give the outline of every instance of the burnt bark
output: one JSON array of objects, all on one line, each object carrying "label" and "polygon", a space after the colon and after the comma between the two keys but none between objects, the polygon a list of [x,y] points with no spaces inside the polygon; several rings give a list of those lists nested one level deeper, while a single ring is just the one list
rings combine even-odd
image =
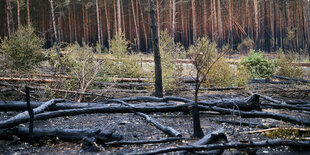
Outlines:
[{"label": "burnt bark", "polygon": [[[105,144],[103,143],[114,141],[118,141],[122,139],[122,136],[118,134],[114,133],[114,131],[104,131],[100,129],[68,129],[48,128],[34,128],[33,133],[33,138],[36,140],[41,140],[47,138],[54,138],[58,137],[59,139],[69,141],[74,141],[83,140],[83,138],[88,137],[94,137],[96,142],[96,143],[101,144]],[[29,132],[29,128],[20,127],[19,128],[15,128],[7,130],[6,129],[2,130],[0,130],[0,138],[9,135],[15,135],[19,137],[23,140],[28,141]]]},{"label": "burnt bark", "polygon": [[265,141],[251,142],[246,143],[242,142],[235,142],[220,144],[199,145],[188,146],[185,146],[171,147],[154,150],[147,152],[142,153],[145,155],[150,155],[161,154],[170,152],[183,151],[200,151],[207,150],[222,149],[237,148],[258,147],[266,147],[271,146],[269,147],[282,146],[289,146],[293,147],[306,148],[310,146],[310,141],[301,141],[283,140],[269,140]]},{"label": "burnt bark", "polygon": [[203,105],[212,106],[214,106],[226,108],[235,109],[247,111],[257,110],[261,110],[259,98],[260,96],[256,94],[253,95],[249,97],[243,98],[223,99],[219,100],[215,100],[201,101],[199,103]]},{"label": "burnt bark", "polygon": [[163,92],[162,79],[161,62],[161,58],[159,48],[159,38],[157,30],[158,25],[157,24],[155,15],[156,9],[154,4],[154,0],[149,0],[150,11],[151,23],[152,41],[154,57],[155,69],[155,96],[158,97],[163,97]]}]

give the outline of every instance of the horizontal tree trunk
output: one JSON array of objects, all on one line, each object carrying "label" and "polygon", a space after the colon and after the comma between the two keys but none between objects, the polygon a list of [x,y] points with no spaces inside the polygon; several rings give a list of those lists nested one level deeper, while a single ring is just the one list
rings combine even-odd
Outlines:
[{"label": "horizontal tree trunk", "polygon": [[251,96],[250,97],[233,99],[212,100],[204,101],[200,101],[199,103],[203,105],[212,106],[214,106],[226,108],[232,108],[246,111],[257,110],[261,110],[259,98],[260,96],[256,94],[255,94]]},{"label": "horizontal tree trunk", "polygon": [[0,81],[7,81],[18,82],[16,81],[25,82],[32,82],[47,83],[51,83],[56,82],[56,80],[50,79],[43,79],[27,78],[18,78],[4,77],[0,77]]},{"label": "horizontal tree trunk", "polygon": [[[163,125],[158,122],[147,115],[143,113],[139,112],[135,112],[135,114],[136,114],[144,118],[145,118],[146,121],[152,124],[157,128],[167,134],[173,137],[182,137],[181,133],[170,127],[166,126]],[[117,100],[115,99],[112,101],[120,103],[127,106],[131,108],[135,108],[134,106],[125,102],[121,100]]]},{"label": "horizontal tree trunk", "polygon": [[255,147],[266,147],[271,146],[269,147],[282,146],[288,146],[301,148],[305,148],[310,147],[310,141],[301,141],[283,140],[266,140],[268,141],[251,142],[247,143],[241,142],[235,142],[220,144],[199,145],[187,146],[183,146],[171,147],[154,150],[147,152],[142,153],[145,155],[165,154],[164,153],[180,151],[201,151],[205,150],[224,149],[234,148],[236,149],[240,148]]},{"label": "horizontal tree trunk", "polygon": [[249,127],[260,128],[267,129],[271,127],[275,127],[278,125],[272,124],[264,125],[264,124],[249,122],[240,121],[234,120],[236,121],[230,120],[214,120],[221,123],[226,123],[238,125],[249,126]]},{"label": "horizontal tree trunk", "polygon": [[272,77],[284,80],[288,80],[298,82],[306,83],[310,83],[310,81],[308,80],[293,78],[287,77],[276,75],[272,75]]},{"label": "horizontal tree trunk", "polygon": [[[28,111],[24,111],[26,112],[23,112],[17,115],[6,120],[0,122],[2,124],[19,124],[19,122],[23,120],[27,120],[28,121],[30,117],[29,116]],[[42,104],[38,107],[34,109],[33,110],[33,114],[37,114],[42,112],[52,105],[56,103],[57,102],[61,102],[65,100],[53,99],[49,101]]]},{"label": "horizontal tree trunk", "polygon": [[163,143],[178,141],[183,140],[186,138],[176,137],[169,137],[164,139],[158,140],[147,140],[131,141],[122,141],[108,142],[104,144],[106,145],[117,146],[128,145],[132,145],[147,144]]},{"label": "horizontal tree trunk", "polygon": [[[222,128],[218,130],[204,136],[204,137],[197,141],[192,144],[190,144],[195,146],[197,145],[201,145],[212,144],[217,143],[221,141],[221,139],[224,139],[225,142],[227,142],[227,138],[226,133],[225,135],[226,130],[223,126]],[[224,150],[220,149],[216,149],[218,150],[214,150],[206,152],[208,154],[222,154]],[[185,151],[181,153],[182,154],[186,153],[185,152]]]},{"label": "horizontal tree trunk", "polygon": [[136,89],[138,90],[147,89],[148,86],[152,86],[154,84],[148,83],[115,83],[99,82],[94,82],[93,84],[98,87],[113,87],[125,89]]},{"label": "horizontal tree trunk", "polygon": [[[70,141],[76,141],[81,140],[86,137],[93,137],[95,138],[97,143],[99,144],[103,144],[107,142],[122,140],[122,136],[113,132],[114,131],[103,131],[100,129],[68,129],[48,128],[45,129],[41,128],[34,128],[33,133],[33,138],[37,140],[40,140],[46,138],[54,138],[58,137],[60,139]],[[19,127],[20,128],[16,128],[7,130],[0,130],[0,138],[9,135],[15,135],[19,137],[23,140],[30,140],[28,139],[29,133],[29,128]]]}]

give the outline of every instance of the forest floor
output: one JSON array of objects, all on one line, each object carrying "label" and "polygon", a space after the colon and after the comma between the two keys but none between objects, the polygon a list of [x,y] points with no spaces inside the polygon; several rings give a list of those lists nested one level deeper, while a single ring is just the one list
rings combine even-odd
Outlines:
[{"label": "forest floor", "polygon": [[[193,132],[192,127],[192,116],[188,113],[176,112],[178,113],[151,113],[149,116],[164,125],[174,128],[182,134],[184,140],[173,142],[154,144],[111,146],[98,146],[101,148],[99,152],[86,152],[82,150],[82,141],[72,142],[68,142],[55,139],[44,140],[31,144],[27,142],[15,141],[6,141],[0,140],[0,154],[10,154],[14,155],[23,154],[102,154],[125,154],[132,153],[137,154],[156,149],[161,148],[188,145],[196,141],[192,136]],[[92,129],[113,130],[117,133],[123,136],[123,141],[152,140],[157,140],[167,138],[167,135],[147,122],[139,116],[132,113],[124,114],[88,114],[66,117],[61,117],[45,120],[35,121],[35,128],[53,128],[84,129],[88,128]],[[300,99],[310,101],[310,92],[294,91],[286,91],[294,89],[309,89],[309,86],[292,85],[256,84],[252,84],[248,90],[235,91],[205,91],[200,94],[199,100],[205,100],[221,98],[232,98],[249,96],[248,92],[258,92],[276,99],[287,100],[296,100]],[[241,118],[237,116],[229,115],[222,115],[212,112],[203,112],[201,115],[201,125],[205,135],[222,128],[222,124],[218,122],[225,120],[232,120],[255,123],[266,124],[274,124],[278,126],[290,126],[292,125],[272,119],[252,118]],[[262,133],[246,134],[242,132],[259,130],[255,127],[241,126],[238,124],[234,125],[226,123],[226,126],[229,137],[229,141],[238,142],[245,142],[271,139]],[[310,150],[304,150],[304,151],[293,149],[289,147],[268,147],[266,148],[258,148],[256,154],[309,154]],[[279,113],[302,118],[310,120],[310,113],[301,110],[263,109],[263,111],[270,112]],[[125,93],[116,95],[112,94],[114,98],[118,98],[140,96],[149,96],[150,94]],[[225,150],[224,154],[246,154],[246,149],[231,149]],[[17,112],[0,112],[0,121],[7,119],[17,114]],[[178,94],[177,96],[193,99],[193,91],[189,91]],[[179,152],[169,153],[172,154],[179,154]],[[296,125],[293,127],[305,127]],[[261,102],[268,102],[262,99]],[[28,126],[28,123],[21,125]]]}]

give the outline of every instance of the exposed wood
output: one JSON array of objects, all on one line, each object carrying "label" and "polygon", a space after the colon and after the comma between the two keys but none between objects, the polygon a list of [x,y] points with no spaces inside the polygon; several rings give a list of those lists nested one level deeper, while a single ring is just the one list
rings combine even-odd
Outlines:
[{"label": "exposed wood", "polygon": [[18,78],[4,77],[0,77],[0,81],[15,81],[13,82],[19,81],[34,82],[45,83],[49,83],[56,82],[56,80],[50,79],[43,79],[27,78]]},{"label": "exposed wood", "polygon": [[[62,140],[71,141],[75,142],[81,140],[86,137],[93,137],[95,138],[95,142],[99,144],[105,144],[106,142],[117,141],[121,140],[122,136],[118,134],[114,133],[114,131],[104,131],[100,129],[68,129],[48,128],[34,128],[33,133],[34,137],[33,138],[37,140],[42,140],[46,138],[55,138],[57,137]],[[28,142],[29,128],[19,127],[19,128],[15,128],[8,130],[0,130],[0,138],[4,135],[15,135]]]},{"label": "exposed wood", "polygon": [[282,140],[268,140],[266,141],[250,142],[246,143],[242,142],[235,142],[220,144],[199,145],[186,146],[182,146],[163,148],[159,149],[150,151],[149,152],[145,152],[142,154],[147,155],[164,154],[164,153],[180,151],[201,151],[206,150],[223,149],[236,148],[236,149],[240,148],[255,147],[266,147],[271,146],[269,147],[282,146],[289,146],[302,148],[306,148],[310,146],[310,141],[302,141]]},{"label": "exposed wood", "polygon": [[282,130],[291,131],[306,132],[310,132],[310,128],[299,128],[294,127],[290,128],[270,128],[261,130],[249,131],[242,132],[239,134],[253,134],[258,133],[269,132],[277,130]]}]

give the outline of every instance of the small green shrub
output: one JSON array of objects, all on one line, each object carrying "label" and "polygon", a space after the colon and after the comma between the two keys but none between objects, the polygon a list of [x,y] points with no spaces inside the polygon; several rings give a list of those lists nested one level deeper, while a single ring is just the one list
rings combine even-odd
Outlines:
[{"label": "small green shrub", "polygon": [[303,74],[303,72],[302,68],[299,67],[292,64],[293,60],[294,62],[294,57],[289,55],[285,55],[282,49],[279,49],[278,52],[278,58],[276,62],[277,67],[276,74],[278,75],[290,77],[295,78],[302,78]]},{"label": "small green shrub", "polygon": [[22,27],[14,33],[10,38],[5,37],[1,45],[0,50],[3,55],[4,55],[7,66],[7,67],[18,70],[28,70],[32,69],[32,68],[43,60],[44,60],[44,55],[42,52],[42,47],[44,43],[42,39],[35,35],[34,30],[32,27]]},{"label": "small green shrub", "polygon": [[[173,40],[166,31],[162,31],[159,40],[159,48],[161,56],[162,77],[163,81],[163,87],[164,91],[171,91],[175,93],[177,93],[184,86],[183,77],[184,77],[182,73],[183,73],[184,68],[183,68],[182,64],[178,63],[175,62],[176,59],[185,58],[185,51],[181,44],[177,43],[174,43]],[[154,68],[152,65],[152,70],[150,76],[152,80],[152,82],[155,82]],[[151,86],[151,90],[155,89],[153,87],[155,86]]]},{"label": "small green shrub", "polygon": [[249,51],[249,50],[254,48],[254,41],[250,39],[252,38],[248,37],[246,38],[239,44],[237,48],[239,52],[241,52],[245,53],[245,52]]},{"label": "small green shrub", "polygon": [[229,63],[225,61],[225,58],[220,58],[212,67],[209,72],[208,77],[208,78],[203,85],[209,87],[228,87],[239,86],[237,87],[245,86],[247,85],[250,78],[250,76],[249,74],[244,67],[240,67],[237,69],[236,69],[229,64]]},{"label": "small green shrub", "polygon": [[275,63],[272,61],[268,60],[268,58],[264,57],[260,51],[256,52],[254,50],[250,50],[250,54],[247,58],[242,60],[240,64],[242,66],[246,67],[246,68],[253,78],[266,78],[273,74],[275,70]]},{"label": "small green shrub", "polygon": [[121,77],[131,77],[135,78],[142,77],[144,74],[143,70],[142,70],[138,55],[129,53],[129,49],[128,47],[129,43],[126,39],[123,34],[119,34],[121,35],[116,35],[110,42],[110,52],[112,56],[113,57],[109,57],[115,60],[108,60],[109,58],[108,57],[104,58],[105,60],[104,66],[103,66],[106,73],[106,74],[115,75]]}]

